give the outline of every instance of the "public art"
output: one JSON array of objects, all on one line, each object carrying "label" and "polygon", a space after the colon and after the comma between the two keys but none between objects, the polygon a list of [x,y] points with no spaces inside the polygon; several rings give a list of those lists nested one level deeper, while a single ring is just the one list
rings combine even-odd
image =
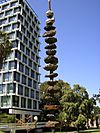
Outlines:
[{"label": "public art", "polygon": [[45,41],[47,45],[45,47],[46,52],[46,56],[44,60],[44,61],[46,64],[44,68],[47,72],[47,74],[45,76],[45,77],[50,79],[47,81],[48,87],[46,89],[47,95],[45,97],[46,104],[44,106],[44,110],[48,111],[47,115],[47,117],[48,115],[50,120],[54,120],[55,114],[58,111],[59,105],[58,105],[56,100],[55,99],[55,93],[58,91],[55,86],[57,82],[55,79],[58,75],[55,71],[56,69],[57,71],[58,65],[58,58],[56,56],[56,49],[57,47],[55,43],[57,42],[57,38],[55,37],[56,33],[56,27],[54,25],[55,20],[53,10],[52,12],[51,5],[51,0],[48,0],[48,11],[46,13],[47,18],[46,22],[46,26],[44,28],[45,32],[46,31],[43,35],[43,36],[45,39]]}]

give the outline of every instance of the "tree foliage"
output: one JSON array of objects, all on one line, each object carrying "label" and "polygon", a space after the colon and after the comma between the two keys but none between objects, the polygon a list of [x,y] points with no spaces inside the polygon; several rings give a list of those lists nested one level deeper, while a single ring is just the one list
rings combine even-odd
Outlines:
[{"label": "tree foliage", "polygon": [[89,118],[91,118],[91,114],[93,110],[94,103],[93,103],[92,99],[89,99],[89,97],[88,93],[85,88],[80,86],[77,84],[73,86],[73,89],[66,90],[65,89],[64,94],[61,99],[60,102],[63,107],[63,111],[66,112],[67,116],[66,119],[68,124],[71,125],[71,123],[73,123],[74,121],[74,123],[78,122],[78,118],[80,121],[80,116],[84,116],[85,118],[86,120],[87,118],[87,125],[88,123]]}]

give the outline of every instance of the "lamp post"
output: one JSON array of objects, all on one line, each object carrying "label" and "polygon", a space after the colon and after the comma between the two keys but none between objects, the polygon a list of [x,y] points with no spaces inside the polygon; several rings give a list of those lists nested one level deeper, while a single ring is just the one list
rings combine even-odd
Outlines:
[{"label": "lamp post", "polygon": [[66,130],[66,124],[67,120],[65,118],[64,122],[65,120],[65,132]]},{"label": "lamp post", "polygon": [[34,116],[35,126],[35,133],[36,133],[37,124],[38,118],[37,116]]}]

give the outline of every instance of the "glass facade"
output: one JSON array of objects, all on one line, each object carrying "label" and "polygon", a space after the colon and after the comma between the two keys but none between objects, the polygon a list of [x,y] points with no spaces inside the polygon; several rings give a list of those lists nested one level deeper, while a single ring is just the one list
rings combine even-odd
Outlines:
[{"label": "glass facade", "polygon": [[[8,0],[10,1],[6,1],[1,4],[0,5],[0,30],[2,30],[8,33],[10,39],[13,45],[12,51],[11,52],[5,61],[0,72],[0,98],[1,104],[0,108],[2,109],[7,108],[11,108],[15,110],[15,108],[16,108],[20,110],[26,109],[25,110],[33,112],[33,108],[34,110],[35,108],[36,112],[39,112],[38,104],[40,100],[39,95],[39,84],[40,80],[39,75],[39,70],[38,66],[40,66],[39,61],[39,53],[40,49],[39,37],[40,35],[39,30],[39,26],[40,22],[39,22],[35,13],[30,7],[27,1],[25,0]],[[38,46],[37,44],[38,41]]]}]

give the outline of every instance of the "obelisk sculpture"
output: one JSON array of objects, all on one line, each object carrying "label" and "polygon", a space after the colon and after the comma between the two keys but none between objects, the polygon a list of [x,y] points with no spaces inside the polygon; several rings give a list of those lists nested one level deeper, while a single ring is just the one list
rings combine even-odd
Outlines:
[{"label": "obelisk sculpture", "polygon": [[56,27],[54,26],[53,25],[55,21],[54,16],[53,18],[54,14],[51,8],[51,0],[48,0],[48,11],[46,13],[47,18],[46,22],[46,26],[44,28],[46,32],[43,35],[44,39],[45,37],[45,41],[47,44],[45,47],[46,51],[46,55],[47,55],[44,60],[46,64],[44,68],[44,69],[49,72],[45,75],[45,77],[51,79],[47,81],[47,83],[49,86],[50,87],[46,88],[47,96],[46,95],[45,99],[47,102],[45,106],[44,107],[47,111],[48,109],[49,115],[52,111],[53,114],[54,110],[56,110],[58,109],[57,103],[55,99],[55,93],[57,92],[57,88],[56,90],[55,86],[57,82],[57,81],[53,79],[55,78],[59,75],[55,72],[53,72],[57,69],[58,65],[57,66],[58,62],[58,58],[56,56],[55,58],[56,52],[56,47],[57,49],[55,42],[56,44],[57,40],[55,36],[56,34]]}]

